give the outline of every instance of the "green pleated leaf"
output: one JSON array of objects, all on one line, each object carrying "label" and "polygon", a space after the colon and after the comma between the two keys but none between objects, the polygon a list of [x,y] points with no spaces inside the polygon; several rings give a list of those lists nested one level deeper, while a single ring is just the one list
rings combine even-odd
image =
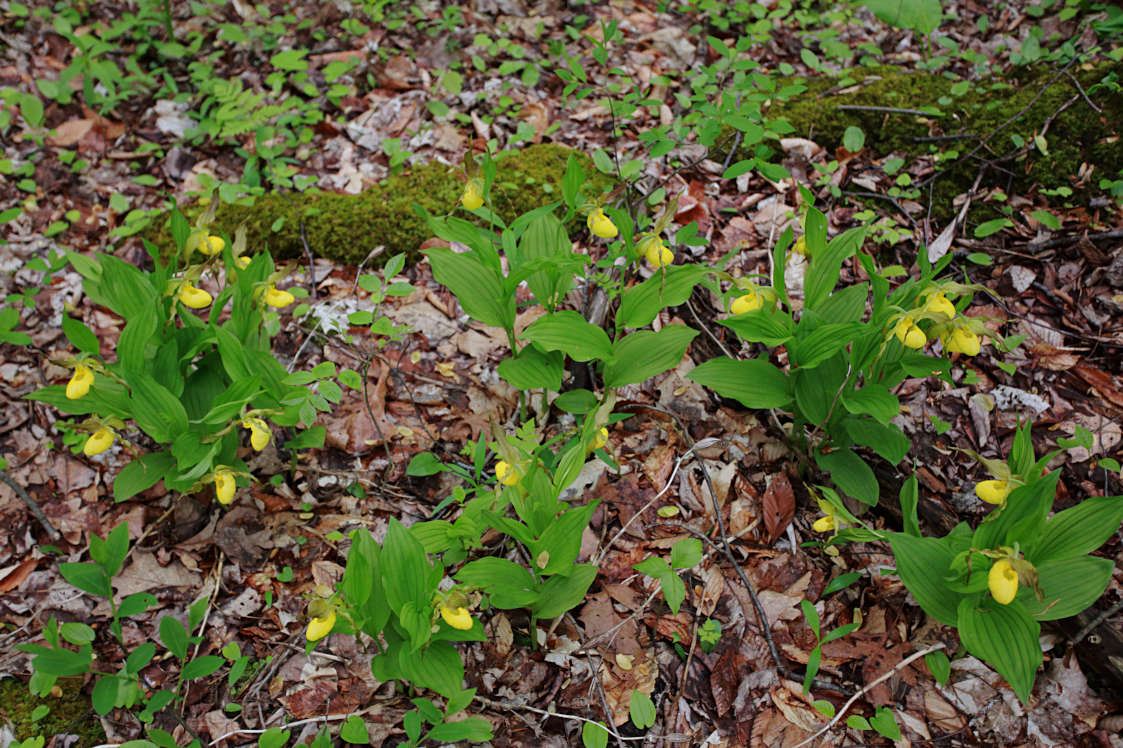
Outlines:
[{"label": "green pleated leaf", "polygon": [[1059,512],[1046,520],[1041,534],[1027,546],[1026,557],[1034,563],[1039,564],[1084,555],[1098,548],[1116,532],[1123,521],[1123,496],[1103,496],[1089,498],[1072,508]]},{"label": "green pleated leaf", "polygon": [[690,296],[694,287],[705,277],[709,270],[698,265],[676,265],[665,268],[665,272],[659,273],[627,290],[621,297],[621,303],[617,316],[617,324],[625,328],[636,328],[648,326],[662,308],[683,304]]},{"label": "green pleated leaf", "polygon": [[607,362],[613,358],[613,348],[608,336],[603,329],[590,323],[575,311],[565,310],[544,315],[526,328],[521,337],[535,343],[545,351],[561,351],[576,361],[584,362],[596,359]]},{"label": "green pleated leaf", "polygon": [[793,395],[791,381],[782,371],[764,359],[735,360],[724,357],[718,357],[701,364],[689,372],[685,377],[708,387],[724,397],[735,399],[748,408],[782,408],[791,404]]},{"label": "green pleated leaf", "polygon": [[861,457],[848,448],[841,448],[828,453],[816,452],[815,461],[821,469],[829,472],[833,483],[849,496],[870,506],[876,506],[879,496],[879,486],[872,469]]},{"label": "green pleated leaf", "polygon": [[467,314],[484,324],[506,328],[512,326],[515,316],[515,300],[513,295],[505,294],[502,279],[472,256],[455,253],[445,248],[433,248],[425,251],[429,258],[435,279],[454,293]]},{"label": "green pleated leaf", "polygon": [[516,357],[507,358],[498,365],[498,374],[515,388],[520,390],[539,389],[547,389],[555,391],[560,389],[564,371],[564,356],[559,352],[543,352],[534,345],[526,345]]},{"label": "green pleated leaf", "polygon": [[668,325],[657,332],[646,330],[634,332],[618,340],[613,347],[615,361],[605,366],[604,377],[606,387],[617,387],[645,381],[651,377],[671,369],[679,364],[687,347],[698,331],[682,325]]},{"label": "green pleated leaf", "polygon": [[1056,620],[1076,615],[1091,606],[1104,592],[1110,579],[1114,565],[1110,559],[1087,556],[1080,556],[1035,565],[1038,576],[1038,583],[1044,598],[1039,601],[1031,589],[1024,586],[1019,589],[1018,599],[1025,607],[1028,613],[1038,620]]},{"label": "green pleated leaf", "polygon": [[1040,624],[1031,618],[1019,601],[1015,600],[1008,605],[1000,605],[988,597],[977,603],[978,596],[970,596],[960,601],[956,622],[961,640],[969,652],[990,664],[1006,679],[1022,702],[1027,704],[1033,685],[1036,672],[1042,661],[1042,652],[1039,644]]},{"label": "green pleated leaf", "polygon": [[902,581],[924,611],[941,623],[955,625],[957,618],[957,609],[961,596],[950,590],[943,583],[943,578],[949,571],[954,555],[945,540],[923,537],[916,537],[903,533],[891,533],[890,540],[899,575]]}]

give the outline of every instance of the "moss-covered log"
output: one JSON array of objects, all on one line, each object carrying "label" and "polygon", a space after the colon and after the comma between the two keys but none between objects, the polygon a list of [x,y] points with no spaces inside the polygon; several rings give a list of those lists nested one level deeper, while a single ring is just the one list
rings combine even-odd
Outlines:
[{"label": "moss-covered log", "polygon": [[[279,258],[302,257],[301,218],[309,247],[314,254],[346,264],[359,265],[376,247],[385,246],[384,258],[404,251],[413,260],[421,243],[433,235],[412,207],[417,203],[433,214],[445,214],[456,208],[465,182],[464,169],[431,162],[391,176],[357,195],[320,192],[283,195],[274,193],[258,197],[252,206],[225,204],[219,207],[211,233],[224,232],[232,237],[240,224],[246,227],[249,250],[266,249]],[[575,154],[588,179],[584,194],[594,197],[612,184],[595,169],[589,156],[556,144],[543,144],[498,155],[498,176],[491,193],[495,210],[506,222],[533,208],[561,199],[560,183],[570,154]],[[168,222],[164,219],[143,237],[161,246],[169,246]],[[187,208],[189,218],[199,213],[199,207]]]},{"label": "moss-covered log", "polygon": [[[853,125],[865,133],[865,146],[876,158],[897,154],[908,159],[939,154],[938,168],[947,172],[934,183],[933,212],[945,218],[953,212],[952,199],[970,188],[985,158],[995,163],[984,183],[1026,194],[1033,190],[1066,187],[1083,194],[1097,190],[1101,178],[1119,179],[1123,164],[1123,88],[1123,64],[1109,62],[1083,68],[1075,65],[1062,75],[1059,67],[1041,66],[1016,71],[1007,78],[991,77],[966,85],[944,76],[885,67],[853,70],[843,77],[854,80],[839,89],[839,77],[806,79],[807,91],[790,101],[774,105],[768,116],[784,118],[795,127],[796,133],[832,150],[842,145],[843,133]],[[934,106],[940,114],[927,116],[884,109],[919,110]],[[1045,130],[1045,152],[1032,147],[1034,136]],[[1020,149],[1015,138],[1031,146],[1014,157],[1004,158]],[[1084,162],[1095,168],[1090,177],[1079,173]],[[966,156],[1001,127],[969,160]],[[840,105],[870,109],[838,109]]]}]

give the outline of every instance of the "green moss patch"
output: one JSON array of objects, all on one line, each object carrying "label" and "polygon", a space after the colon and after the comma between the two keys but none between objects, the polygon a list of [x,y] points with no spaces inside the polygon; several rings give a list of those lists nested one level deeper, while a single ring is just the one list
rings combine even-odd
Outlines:
[{"label": "green moss patch", "polygon": [[[1100,177],[1116,178],[1123,165],[1123,144],[1118,140],[1123,123],[1123,95],[1113,84],[1098,85],[1112,75],[1123,80],[1123,63],[1103,63],[1083,70],[1074,65],[1071,71],[1089,98],[1103,111],[1095,113],[1071,79],[1050,65],[1023,69],[1008,79],[992,77],[966,84],[939,74],[921,73],[886,67],[849,71],[856,83],[834,93],[840,78],[804,80],[809,90],[794,99],[771,108],[769,116],[786,118],[796,130],[795,135],[810,138],[830,150],[841,146],[845,129],[856,125],[865,133],[865,145],[877,158],[896,153],[908,158],[958,152],[958,158],[940,161],[948,173],[936,181],[934,211],[946,219],[952,212],[951,198],[970,189],[983,159],[995,159],[1017,149],[1012,135],[1030,144],[1048,121],[1047,153],[1034,149],[1019,158],[998,162],[1008,173],[992,168],[985,182],[1024,195],[1036,188],[1075,187],[1082,162],[1096,167],[1084,190],[1097,191]],[[1024,109],[1022,115],[991,138],[973,159],[965,158],[980,140]],[[928,116],[875,110],[871,107],[919,110],[929,106],[939,109],[941,116]],[[838,110],[838,105],[865,106],[871,110]]]},{"label": "green moss patch", "polygon": [[[61,679],[58,685],[62,692],[58,697],[40,698],[29,693],[26,683],[16,679],[0,679],[0,721],[8,723],[12,726],[18,739],[23,740],[41,735],[48,739],[54,736],[68,734],[79,736],[75,748],[86,748],[106,742],[106,736],[87,696],[82,693],[80,685],[76,679]],[[44,710],[40,707],[46,707],[45,715],[35,719]]]},{"label": "green moss patch", "polygon": [[[309,248],[316,255],[349,265],[360,265],[376,247],[385,246],[384,258],[403,252],[414,261],[419,245],[433,235],[412,207],[417,203],[433,214],[446,214],[456,208],[465,182],[464,169],[432,162],[389,177],[358,195],[318,192],[284,195],[274,193],[258,197],[252,206],[220,205],[211,233],[224,232],[232,237],[240,224],[246,227],[249,250],[267,249],[275,257],[286,259],[305,255],[301,235],[301,218]],[[575,154],[588,179],[584,193],[592,196],[611,187],[610,180],[597,172],[588,156],[560,145],[544,144],[498,155],[498,175],[492,193],[495,210],[507,222],[524,212],[561,199],[560,183],[570,154]],[[163,247],[170,243],[167,221],[160,221],[143,237]],[[198,214],[199,208],[187,208],[189,217]]]}]

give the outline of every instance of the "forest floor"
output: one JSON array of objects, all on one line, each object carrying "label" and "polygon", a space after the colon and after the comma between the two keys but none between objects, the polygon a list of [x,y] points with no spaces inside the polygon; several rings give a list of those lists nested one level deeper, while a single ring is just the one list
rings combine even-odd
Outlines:
[{"label": "forest floor", "polygon": [[[887,25],[864,9],[772,0],[777,29],[751,52],[764,71],[822,82],[875,66],[974,84],[994,76],[1065,88],[1054,112],[1025,109],[991,131],[951,138],[937,119],[888,111],[864,123],[864,143],[823,141],[814,122],[779,142],[790,178],[722,177],[730,160],[693,142],[662,158],[646,159],[642,132],[680,116],[695,72],[718,56],[707,35],[734,43],[753,18],[719,2],[710,10],[637,0],[588,5],[490,0],[462,4],[386,3],[386,21],[371,22],[355,3],[173,3],[174,29],[186,53],[165,70],[184,92],[206,78],[241,81],[247,91],[272,92],[302,83],[265,76],[282,49],[310,50],[308,78],[322,94],[288,94],[324,118],[291,128],[308,139],[280,150],[295,173],[320,189],[356,194],[399,170],[437,159],[457,167],[492,140],[502,149],[544,142],[644,159],[641,178],[679,196],[675,224],[696,223],[707,244],[677,248],[682,261],[710,264],[731,253],[734,274],[769,273],[770,249],[799,206],[798,185],[812,189],[833,233],[868,220],[879,259],[912,270],[923,245],[955,253],[954,275],[985,288],[968,311],[1025,338],[1020,348],[955,360],[955,388],[934,379],[908,379],[898,390],[911,459],[878,468],[883,499],[868,521],[893,529],[895,496],[916,463],[923,526],[942,532],[985,515],[972,490],[986,472],[962,450],[1004,459],[1019,421],[1029,418],[1038,456],[1087,431],[1092,439],[1058,457],[1057,511],[1089,496],[1122,494],[1123,398],[1123,240],[1117,175],[1080,161],[1048,182],[1026,180],[1025,146],[1064,113],[1103,127],[1096,153],[1123,148],[1104,110],[1120,106],[1118,14],[1096,7],[1066,18],[1060,4],[946,2],[936,39]],[[151,592],[160,605],[125,626],[126,641],[155,640],[156,620],[207,599],[200,651],[215,654],[231,641],[252,658],[248,677],[232,685],[218,675],[192,684],[175,720],[159,723],[181,744],[254,745],[264,729],[293,721],[293,744],[306,744],[322,728],[359,714],[374,745],[399,745],[411,695],[372,677],[369,655],[349,636],[332,636],[307,655],[303,646],[308,594],[341,578],[348,530],[365,526],[378,538],[392,517],[407,525],[431,518],[456,484],[449,474],[412,478],[405,471],[415,454],[438,449],[448,455],[516,417],[520,395],[495,374],[508,344],[502,331],[469,321],[423,259],[402,271],[417,291],[382,305],[389,318],[413,331],[377,354],[365,394],[353,390],[318,422],[327,428],[327,444],[292,458],[271,446],[250,462],[261,482],[227,508],[204,496],[172,496],[158,487],[114,504],[111,484],[129,457],[120,449],[85,458],[52,408],[23,397],[70,374],[50,360],[69,355],[59,318],[65,310],[83,319],[111,351],[123,323],[82,295],[80,276],[68,268],[44,273],[54,251],[109,252],[136,263],[145,256],[131,225],[216,183],[281,189],[300,201],[262,140],[199,108],[204,99],[102,86],[118,97],[97,111],[84,102],[82,87],[64,104],[49,86],[79,57],[72,39],[152,7],[110,0],[42,18],[12,0],[0,2],[0,86],[43,96],[41,118],[8,95],[0,179],[2,295],[32,344],[0,346],[0,431],[7,475],[42,510],[40,519],[7,483],[0,490],[0,677],[27,682],[31,658],[13,646],[37,641],[49,617],[94,626],[99,654],[115,670],[121,657],[104,635],[109,607],[66,584],[57,562],[84,560],[90,538],[127,522],[133,550],[113,585],[118,595]],[[684,376],[731,339],[718,297],[699,290],[687,304],[665,311],[656,324],[679,322],[703,331],[678,368],[618,397],[631,417],[613,426],[608,449],[620,468],[592,462],[577,490],[601,502],[583,541],[581,559],[601,558],[588,598],[530,646],[527,617],[496,611],[484,616],[488,641],[461,645],[477,713],[493,724],[493,746],[578,746],[582,718],[612,723],[628,744],[797,747],[828,723],[798,682],[816,641],[800,605],[812,600],[825,630],[860,619],[860,629],[825,645],[813,696],[867,717],[888,706],[904,735],[898,745],[1123,745],[1123,611],[1123,533],[1096,552],[1117,564],[1106,592],[1089,613],[1042,629],[1045,663],[1027,708],[996,672],[970,654],[953,658],[951,677],[941,685],[914,655],[937,643],[958,651],[955,630],[929,619],[895,576],[887,543],[853,543],[827,554],[810,526],[820,513],[808,489],[820,479],[804,472],[772,416],[722,399]],[[71,682],[63,695],[42,701],[54,716],[29,717],[38,701],[0,698],[0,747],[42,733],[51,747],[120,743],[143,736],[143,724],[123,708],[98,719],[84,702],[91,682]],[[354,365],[377,349],[363,327],[326,339],[286,313],[273,350],[287,366]],[[319,308],[359,309],[358,267],[331,259],[335,251],[311,235],[292,281],[309,289]],[[634,564],[688,536],[706,539],[704,559],[686,575],[688,597],[676,616]],[[563,96],[561,52],[583,63],[594,86],[630,80],[664,103],[621,123],[598,97]],[[968,184],[941,206],[930,182],[949,142],[971,155]],[[159,20],[112,40],[104,60],[152,59]],[[930,128],[933,147],[911,154],[878,145],[901,118]],[[840,721],[815,745],[887,745],[895,741]],[[658,709],[654,725],[641,732],[629,720],[629,694],[648,693]],[[739,568],[753,586],[768,620],[763,628],[743,580],[721,550],[715,502]],[[721,622],[721,638],[704,652],[696,633],[707,618]],[[1104,64],[1106,84],[1090,91],[1074,74]],[[324,70],[354,57],[334,98]],[[143,674],[153,690],[177,674],[159,662]],[[849,571],[861,576],[838,592],[827,586]],[[1072,62],[1061,51],[1065,39],[1088,58]],[[200,121],[211,122],[220,134],[192,136]]]}]

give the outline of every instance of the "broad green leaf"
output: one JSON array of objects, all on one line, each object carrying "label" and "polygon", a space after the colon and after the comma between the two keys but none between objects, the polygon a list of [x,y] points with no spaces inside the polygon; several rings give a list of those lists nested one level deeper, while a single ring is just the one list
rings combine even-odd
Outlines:
[{"label": "broad green leaf", "polygon": [[91,645],[85,645],[77,652],[65,649],[51,649],[35,655],[32,660],[33,671],[44,675],[60,677],[81,675],[89,671],[92,660],[92,649]]},{"label": "broad green leaf", "polygon": [[428,607],[431,592],[429,581],[431,566],[419,541],[415,538],[396,519],[391,519],[380,557],[381,572],[388,606],[394,611],[400,613],[407,602],[412,602],[416,609]]},{"label": "broad green leaf", "polygon": [[849,412],[856,414],[868,414],[882,424],[887,424],[900,413],[900,404],[897,396],[891,393],[888,387],[879,383],[870,383],[857,390],[844,389],[841,396],[843,404]]},{"label": "broad green leaf", "polygon": [[939,0],[866,0],[865,4],[881,21],[903,29],[911,29],[926,35],[938,28],[942,19],[943,12]]},{"label": "broad green leaf", "polygon": [[156,452],[140,456],[125,466],[113,481],[114,501],[119,502],[125,501],[139,493],[150,488],[163,478],[167,471],[175,465],[175,459],[169,452]]},{"label": "broad green leaf", "polygon": [[881,735],[895,741],[901,739],[901,733],[893,712],[888,708],[884,706],[879,706],[876,710],[874,716],[869,719],[870,726]]},{"label": "broad green leaf", "polygon": [[915,537],[921,537],[918,521],[917,510],[919,500],[918,481],[915,472],[903,484],[899,493],[899,500],[903,518],[903,529],[906,534]]},{"label": "broad green leaf", "polygon": [[869,291],[869,283],[860,283],[840,290],[830,295],[816,310],[824,319],[839,323],[860,321],[864,315]]},{"label": "broad green leaf", "polygon": [[446,641],[434,641],[426,648],[412,653],[402,646],[398,661],[403,675],[415,685],[432,690],[444,696],[449,697],[461,691],[464,671],[459,652],[453,645]]},{"label": "broad green leaf", "polygon": [[73,586],[83,591],[96,596],[108,598],[112,595],[109,579],[99,565],[91,563],[61,563],[58,568],[64,579]]},{"label": "broad green leaf", "polygon": [[1038,479],[1031,483],[1014,489],[1007,498],[1007,503],[997,516],[993,515],[978,526],[974,536],[974,547],[982,549],[994,548],[1016,542],[1020,543],[1039,536],[1045,523],[1045,517],[1052,507],[1060,472],[1056,471]]},{"label": "broad green leaf", "polygon": [[943,577],[949,573],[954,554],[945,540],[925,537],[916,537],[902,533],[891,533],[890,540],[898,572],[902,581],[924,611],[940,622],[949,625],[955,625],[960,595],[948,589],[943,582]]},{"label": "broad green leaf", "polygon": [[433,727],[427,735],[428,739],[443,743],[455,743],[461,741],[466,741],[477,743],[490,740],[493,736],[490,722],[480,717],[469,717],[462,720],[441,723]]},{"label": "broad green leaf", "polygon": [[970,596],[959,602],[956,623],[961,640],[969,652],[990,664],[1005,678],[1024,705],[1028,703],[1036,672],[1042,661],[1042,652],[1039,644],[1040,624],[1031,618],[1018,600],[1002,606],[989,597],[978,601],[978,596]]},{"label": "broad green leaf", "polygon": [[518,390],[543,389],[555,391],[560,390],[564,371],[564,356],[559,352],[545,353],[535,345],[531,344],[524,347],[517,356],[503,360],[497,368],[500,376]]},{"label": "broad green leaf", "polygon": [[638,690],[632,690],[630,697],[629,712],[632,721],[638,729],[644,730],[654,725],[656,714],[656,709],[654,704],[649,696]]},{"label": "broad green leaf", "polygon": [[160,620],[158,628],[161,643],[176,657],[181,660],[186,658],[188,642],[188,632],[181,622],[170,616],[163,616]]},{"label": "broad green leaf", "polygon": [[673,615],[677,615],[686,595],[686,589],[684,581],[675,573],[668,573],[660,578],[660,586],[666,601]]},{"label": "broad green leaf", "polygon": [[699,332],[684,325],[668,325],[659,331],[641,330],[628,334],[616,342],[613,347],[614,361],[604,367],[605,387],[620,387],[630,384],[643,382],[651,377],[676,367],[680,362],[690,342]]},{"label": "broad green leaf", "polygon": [[526,568],[510,561],[488,556],[469,562],[455,575],[455,579],[462,584],[481,587],[490,597],[492,606],[503,610],[525,607],[533,604],[538,597],[537,585],[530,573]]},{"label": "broad green leaf", "polygon": [[737,333],[741,338],[749,342],[758,342],[771,347],[775,347],[787,343],[794,336],[796,328],[790,316],[784,311],[765,305],[759,310],[721,320],[720,323]]},{"label": "broad green leaf", "polygon": [[881,457],[894,464],[899,463],[907,454],[911,446],[911,442],[895,424],[883,425],[870,418],[847,417],[842,424],[846,432],[855,443],[872,449]]},{"label": "broad green leaf", "polygon": [[596,395],[590,391],[585,389],[578,389],[563,393],[555,400],[554,405],[564,412],[580,415],[590,413],[596,408],[598,401]]},{"label": "broad green leaf", "polygon": [[710,272],[707,268],[694,264],[668,266],[663,273],[658,273],[624,292],[616,319],[619,326],[626,328],[636,328],[648,326],[663,308],[683,304],[690,296],[695,286]]},{"label": "broad green leaf", "polygon": [[844,132],[843,137],[843,146],[848,152],[855,153],[861,151],[865,143],[865,134],[861,128],[854,126],[848,126]]},{"label": "broad green leaf", "polygon": [[950,661],[944,651],[940,650],[936,650],[925,655],[925,662],[930,672],[935,680],[942,685],[946,685],[950,676]]},{"label": "broad green leaf", "polygon": [[[856,252],[861,246],[866,234],[866,227],[859,227],[847,230],[830,241],[823,252],[817,252],[812,245],[812,214],[817,213],[814,208],[808,211],[808,248],[811,253],[811,260],[805,276],[805,308],[814,310],[828,299],[839,279],[842,263]],[[824,237],[826,230],[824,217],[824,224],[821,230]]]},{"label": "broad green leaf", "polygon": [[1123,496],[1089,497],[1076,506],[1057,513],[1046,520],[1040,535],[1026,543],[1026,557],[1036,565],[1085,555],[1095,550],[1115,534],[1123,520]]},{"label": "broad green leaf", "polygon": [[692,567],[701,561],[703,550],[701,539],[693,538],[685,538],[675,543],[671,550],[671,566],[676,569],[687,569]]},{"label": "broad green leaf", "polygon": [[977,238],[984,238],[999,232],[1003,229],[1014,225],[1010,219],[1004,218],[1000,218],[987,221],[975,227],[973,235]]},{"label": "broad green leaf", "polygon": [[591,564],[576,564],[567,575],[556,575],[551,577],[541,586],[539,600],[531,607],[539,618],[554,618],[563,614],[581,602],[596,576],[597,567]]},{"label": "broad green leaf", "polygon": [[608,741],[609,734],[606,728],[600,723],[588,722],[584,722],[582,729],[582,741],[584,748],[606,748]]},{"label": "broad green leaf", "polygon": [[205,677],[210,675],[217,671],[226,662],[223,657],[216,655],[203,655],[192,660],[186,663],[181,672],[181,680],[187,681]]},{"label": "broad green leaf", "polygon": [[432,248],[424,251],[430,261],[435,279],[454,293],[467,314],[482,323],[506,329],[512,327],[515,315],[515,295],[505,293],[502,279],[472,256],[457,253],[445,248]]},{"label": "broad green leaf", "polygon": [[793,395],[791,381],[782,371],[764,359],[735,360],[724,357],[718,357],[701,364],[689,372],[685,377],[708,387],[724,397],[735,399],[747,408],[784,408],[791,404]]},{"label": "broad green leaf", "polygon": [[95,355],[99,354],[100,346],[97,336],[82,322],[64,314],[62,318],[62,325],[63,331],[68,340],[80,351]]},{"label": "broad green leaf", "polygon": [[1037,620],[1056,620],[1076,615],[1090,607],[1104,592],[1110,580],[1114,565],[1110,559],[1088,556],[1077,556],[1035,565],[1043,598],[1039,601],[1031,589],[1025,586],[1019,588],[1017,600],[1023,604],[1027,612]]},{"label": "broad green leaf", "polygon": [[829,472],[833,483],[841,490],[853,498],[870,506],[876,506],[879,495],[879,486],[873,471],[866,462],[849,448],[840,448],[828,453],[815,452],[815,461],[821,469]]},{"label": "broad green leaf", "polygon": [[590,323],[575,311],[565,310],[544,315],[526,328],[521,337],[535,343],[546,351],[561,351],[576,361],[583,362],[597,359],[608,363],[613,357],[613,348],[608,336],[603,329]]},{"label": "broad green leaf", "polygon": [[[529,223],[515,246],[515,251],[508,254],[513,274],[525,263],[538,258],[562,258],[572,254],[571,244],[563,224],[553,215],[548,213],[538,217]],[[555,267],[548,266],[526,277],[528,286],[540,304],[551,310],[562,300],[572,285],[574,275],[570,272],[563,272]]]}]

